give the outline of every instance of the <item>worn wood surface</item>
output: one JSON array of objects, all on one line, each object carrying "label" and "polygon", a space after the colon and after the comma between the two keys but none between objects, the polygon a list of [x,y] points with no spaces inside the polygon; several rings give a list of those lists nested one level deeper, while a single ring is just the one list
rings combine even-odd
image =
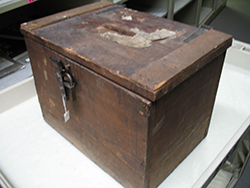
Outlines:
[{"label": "worn wood surface", "polygon": [[[212,59],[215,58],[214,52],[223,53],[227,47],[231,45],[231,36],[214,30],[210,30],[190,41],[186,43],[183,41],[197,31],[197,28],[186,25],[140,12],[130,10],[118,5],[115,5],[85,14],[80,15],[54,24],[45,26],[32,31],[22,26],[23,34],[81,64],[126,88],[152,101],[155,101],[163,96],[173,88],[198,70]],[[131,35],[131,28],[136,28],[147,33],[153,32],[157,29],[165,29],[176,32],[175,36],[163,40],[153,41],[151,46],[147,48],[134,48],[119,44],[103,37],[102,34],[110,31],[125,35]],[[133,20],[123,20],[125,16],[130,16]]]},{"label": "worn wood surface", "polygon": [[[166,95],[156,102],[151,102],[123,88],[116,84],[68,59],[29,39],[26,39],[27,46],[32,63],[32,67],[34,74],[37,91],[45,120],[87,156],[112,176],[119,182],[126,187],[157,187],[179,164],[196,146],[205,137],[208,127],[212,111],[221,69],[223,62],[224,54],[222,54],[206,65],[194,75],[190,77],[172,90]],[[51,66],[49,58],[52,55],[62,60],[65,65],[70,64],[72,74],[77,81],[76,94],[77,101],[73,102],[67,102],[67,107],[70,111],[71,117],[67,123],[64,123],[63,115],[64,111],[60,92],[56,78]]]},{"label": "worn wood surface", "polygon": [[[151,102],[111,82],[95,73],[64,57],[44,47],[37,43],[32,42],[30,39],[26,39],[27,46],[32,64],[37,92],[43,115],[46,121],[87,156],[112,176],[126,187],[144,187],[146,159],[148,115]],[[76,92],[76,101],[72,102],[68,101],[66,105],[70,113],[71,118],[66,124],[63,117],[64,109],[58,84],[49,59],[51,55],[60,59],[66,64],[70,64],[71,72],[77,83]]]},{"label": "worn wood surface", "polygon": [[[45,120],[87,156],[112,176],[119,182],[126,187],[157,187],[179,164],[197,145],[206,135],[212,111],[218,83],[224,58],[224,53],[220,55],[197,72],[172,90],[162,98],[155,102],[151,102],[113,83],[101,76],[33,41],[26,38],[27,47],[31,58],[37,91]],[[70,64],[72,74],[77,81],[76,94],[77,101],[73,102],[67,102],[67,107],[70,111],[71,117],[67,123],[64,123],[63,115],[64,111],[60,92],[56,78],[51,66],[49,58],[52,55],[61,59],[65,65]]]},{"label": "worn wood surface", "polygon": [[83,6],[69,10],[58,13],[38,19],[28,22],[22,24],[21,27],[26,29],[30,31],[49,25],[77,16],[91,12],[102,8],[114,5],[114,4],[107,1],[102,1],[104,2],[99,2]]},{"label": "worn wood surface", "polygon": [[149,181],[149,187],[155,187],[167,177],[185,158],[199,143],[202,139],[206,136],[212,112],[218,84],[225,54],[223,53],[217,57],[198,71],[196,73],[180,84],[159,100],[153,103],[152,106],[154,109],[153,115],[150,122],[148,144],[147,169],[147,173]]},{"label": "worn wood surface", "polygon": [[[223,63],[226,49],[231,43],[231,36],[212,30],[205,30],[201,33],[196,28],[128,9],[121,6],[108,6],[111,4],[98,4],[90,5],[92,12],[88,12],[86,7],[70,11],[71,18],[61,21],[61,16],[68,12],[59,13],[60,17],[49,17],[23,25],[22,29],[31,61],[39,100],[44,117],[46,121],[80,150],[124,186],[128,187],[145,188],[158,186],[199,143],[205,137],[210,120],[221,70]],[[101,36],[105,32],[111,31],[129,36],[133,35],[130,28],[135,28],[148,33],[164,28],[176,32],[176,36],[161,40],[153,41],[151,46],[147,48],[134,48],[119,44]],[[64,111],[60,90],[49,59],[52,55],[60,59],[66,65],[70,65],[70,70],[77,83],[76,90],[76,101],[65,103],[72,116],[66,124],[63,117]],[[187,41],[195,32],[199,32],[199,36]],[[99,10],[104,5],[108,7]]]}]

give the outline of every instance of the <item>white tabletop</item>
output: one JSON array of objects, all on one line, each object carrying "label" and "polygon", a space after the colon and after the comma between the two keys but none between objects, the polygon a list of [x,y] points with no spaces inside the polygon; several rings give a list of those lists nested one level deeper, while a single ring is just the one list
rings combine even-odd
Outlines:
[{"label": "white tabletop", "polygon": [[[47,124],[43,119],[37,97],[34,90],[33,78],[28,79],[7,89],[0,91],[0,170],[13,187],[28,188],[51,187],[55,188],[72,187],[76,188],[89,187],[93,188],[98,187],[122,187],[122,186],[85,156]],[[201,187],[221,162],[230,150],[247,128],[250,123],[250,82],[250,60],[249,45],[239,42],[235,42],[234,46],[228,51],[226,61],[224,65],[208,134],[207,136],[194,150],[171,174],[159,187],[162,188],[168,187],[179,188]]]}]

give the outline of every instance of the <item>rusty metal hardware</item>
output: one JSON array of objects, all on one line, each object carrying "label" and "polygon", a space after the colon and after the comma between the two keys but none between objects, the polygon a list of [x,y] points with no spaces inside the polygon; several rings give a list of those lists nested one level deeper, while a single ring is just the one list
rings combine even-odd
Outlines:
[{"label": "rusty metal hardware", "polygon": [[51,63],[57,79],[61,93],[62,97],[64,101],[75,101],[76,99],[75,89],[76,83],[73,78],[73,77],[70,73],[69,68],[70,70],[69,66],[64,66],[64,65],[61,60],[53,56],[51,56],[50,59],[51,59]]},{"label": "rusty metal hardware", "polygon": [[63,81],[66,93],[67,99],[67,100],[71,101],[75,101],[76,100],[75,85],[76,85],[71,75],[67,72],[65,74],[64,72],[64,77]]}]

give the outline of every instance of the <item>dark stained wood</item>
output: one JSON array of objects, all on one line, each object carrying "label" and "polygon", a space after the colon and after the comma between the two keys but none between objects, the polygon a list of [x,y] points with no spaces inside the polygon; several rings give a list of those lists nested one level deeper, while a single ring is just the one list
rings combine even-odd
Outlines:
[{"label": "dark stained wood", "polygon": [[[112,7],[104,8],[103,11],[93,11],[92,14],[85,14],[50,25],[39,28],[31,32],[25,28],[22,28],[22,32],[29,37],[69,58],[78,62],[83,65],[126,88],[152,101],[155,101],[195,72],[213,58],[214,52],[222,53],[231,43],[231,36],[212,30],[208,31],[187,43],[183,41],[197,31],[197,28],[189,26],[172,21],[128,9],[121,6],[114,6]],[[176,37],[168,39],[152,42],[152,47],[138,49],[122,45],[100,36],[111,29],[106,25],[111,25],[119,30],[123,32],[128,31],[132,28],[137,28],[142,31],[150,33],[158,29],[164,28],[176,32]],[[130,15],[133,21],[122,20],[123,15]]]},{"label": "dark stained wood", "polygon": [[[99,3],[69,11],[74,17],[61,21],[60,18],[65,12],[54,18],[50,17],[29,23],[21,28],[24,35],[32,66],[39,100],[44,118],[48,123],[87,156],[113,177],[125,187],[146,188],[157,187],[206,136],[212,112],[218,84],[226,50],[231,43],[231,36],[214,30],[206,30],[197,37],[186,43],[184,41],[198,31],[196,28],[121,7]],[[176,37],[152,42],[152,46],[148,48],[134,48],[118,44],[100,36],[110,30],[130,36],[134,35],[129,28],[136,28],[149,33],[162,28],[177,32]],[[76,88],[76,101],[66,103],[71,117],[66,124],[63,117],[64,111],[60,90],[50,60],[51,55],[58,58],[66,65],[70,65],[70,71],[77,83]],[[134,20],[128,21],[121,19],[123,15],[131,15]],[[95,10],[105,5],[110,7]]]},{"label": "dark stained wood", "polygon": [[225,54],[223,53],[217,57],[193,75],[184,81],[159,100],[153,103],[152,106],[155,111],[150,124],[153,125],[149,128],[148,155],[148,163],[147,170],[149,182],[149,187],[155,187],[167,177],[185,158],[199,143],[206,135],[212,112],[218,84]]},{"label": "dark stained wood", "polygon": [[94,3],[80,7],[58,13],[35,20],[22,24],[21,27],[26,29],[30,31],[49,25],[72,18],[73,17],[88,13],[102,8],[107,7],[114,5],[114,4],[107,1],[102,1],[104,2],[100,2]]},{"label": "dark stained wood", "polygon": [[[32,64],[37,92],[43,115],[46,121],[87,156],[126,187],[140,187],[144,184],[145,178],[145,161],[147,146],[147,131],[149,108],[151,102],[113,83],[99,75],[64,57],[26,38],[27,46]],[[77,100],[74,102],[66,102],[71,118],[66,124],[63,118],[64,110],[58,84],[49,59],[52,55],[62,60],[65,64],[70,64],[73,75],[77,82],[76,95]]]}]

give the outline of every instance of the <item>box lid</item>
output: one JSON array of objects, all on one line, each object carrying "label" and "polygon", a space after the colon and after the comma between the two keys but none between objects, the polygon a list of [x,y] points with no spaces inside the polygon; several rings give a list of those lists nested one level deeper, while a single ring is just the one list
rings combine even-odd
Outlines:
[{"label": "box lid", "polygon": [[24,35],[73,60],[132,91],[152,101],[157,100],[197,71],[214,58],[224,52],[231,44],[232,36],[214,30],[204,29],[200,29],[173,21],[153,16],[148,14],[125,8],[124,6],[114,4],[106,2],[99,2],[74,9],[29,22],[21,25],[21,31]]}]

